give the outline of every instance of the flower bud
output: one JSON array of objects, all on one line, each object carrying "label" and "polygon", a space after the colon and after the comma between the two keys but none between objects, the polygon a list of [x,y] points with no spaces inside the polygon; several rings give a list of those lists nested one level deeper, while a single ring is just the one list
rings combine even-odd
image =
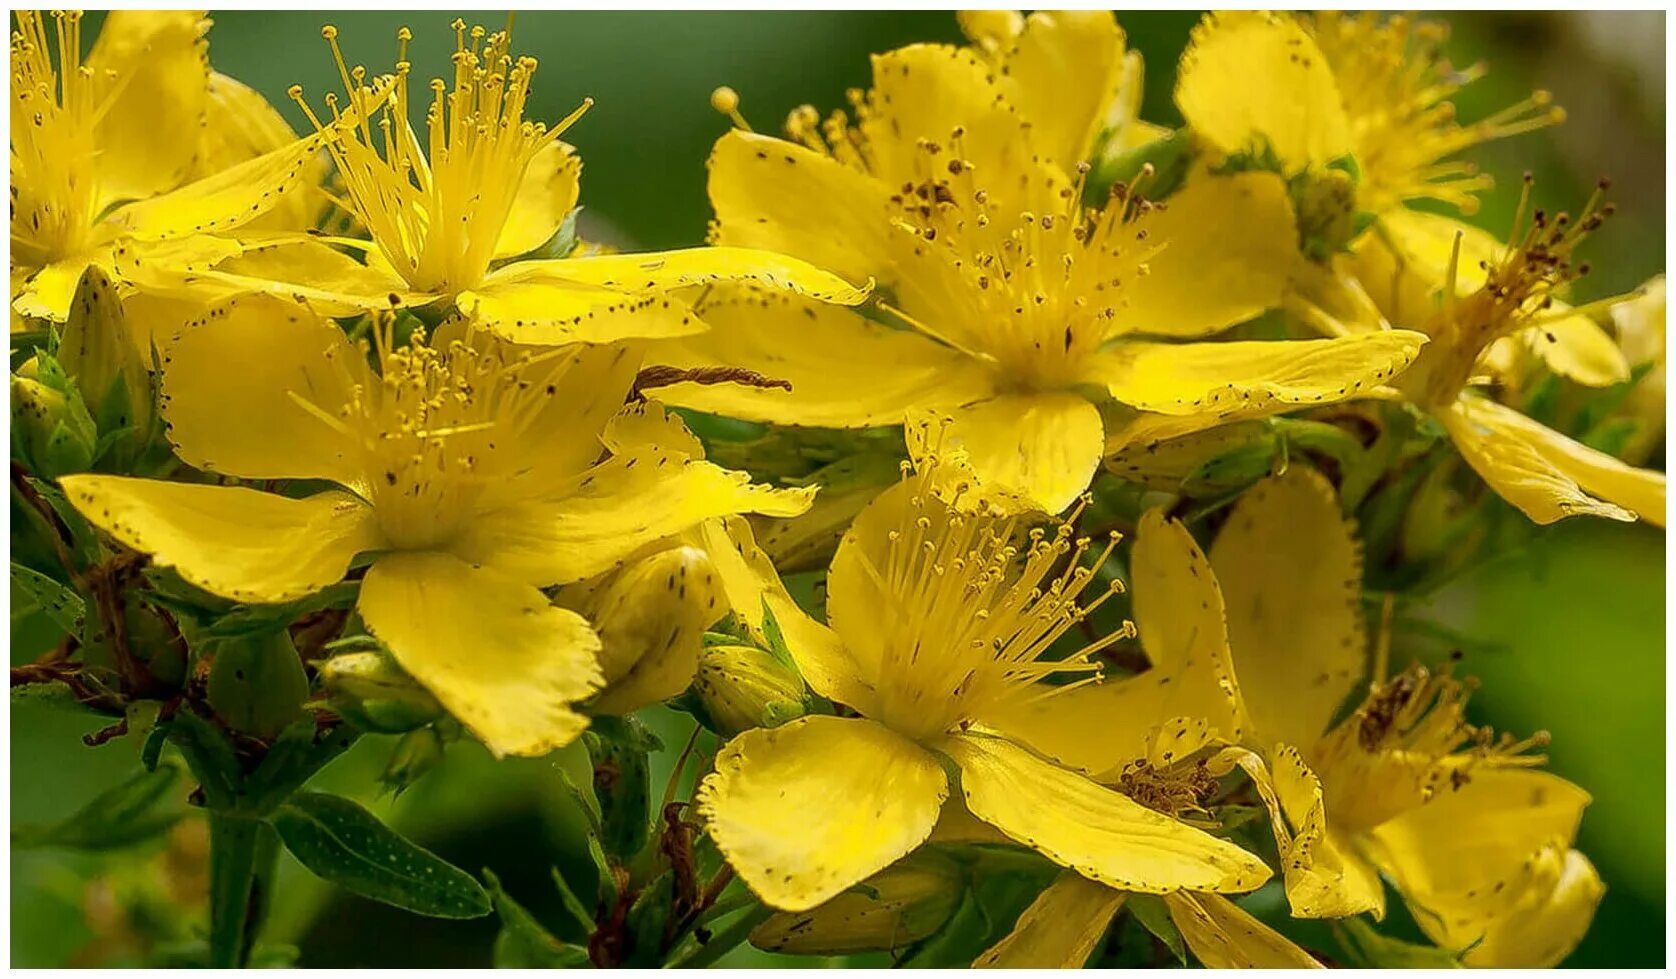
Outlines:
[{"label": "flower bud", "polygon": [[1306,256],[1318,261],[1324,261],[1346,249],[1362,226],[1356,205],[1356,177],[1342,169],[1328,168],[1311,174],[1307,179],[1295,181],[1292,187],[1302,250]]},{"label": "flower bud", "polygon": [[116,444],[125,461],[136,460],[150,443],[157,424],[154,381],[150,368],[152,357],[148,338],[143,343],[135,337],[111,279],[98,266],[90,266],[79,281],[56,355],[66,374],[74,380],[101,437],[125,431]]},{"label": "flower bud", "polygon": [[11,380],[12,424],[12,452],[37,476],[48,478],[84,471],[92,465],[97,441],[96,428],[76,389],[54,367],[38,378],[14,374]]},{"label": "flower bud", "polygon": [[433,696],[402,670],[385,653],[375,650],[365,650],[339,654],[324,662],[319,671],[322,682],[331,695],[332,707],[358,727],[382,733],[404,733],[426,725],[444,715],[441,706]]},{"label": "flower bud", "polygon": [[385,768],[379,778],[380,782],[398,795],[431,770],[444,756],[444,744],[441,735],[434,727],[427,726],[410,731],[399,739]]},{"label": "flower bud", "polygon": [[678,695],[692,683],[704,630],[728,612],[715,569],[706,551],[682,545],[654,553],[614,571],[560,590],[555,603],[584,615],[594,627],[603,645],[598,658],[607,684],[588,707],[596,715],[624,714]]},{"label": "flower bud", "polygon": [[800,913],[777,913],[751,932],[750,941],[760,949],[795,954],[837,955],[898,948],[936,933],[951,918],[963,897],[964,883],[959,865],[946,856],[925,847],[816,908]]},{"label": "flower bud", "polygon": [[248,634],[216,641],[206,692],[209,704],[221,721],[231,730],[262,739],[275,737],[288,725],[302,716],[309,693],[309,682],[298,653],[285,627],[268,631]]},{"label": "flower bud", "polygon": [[801,716],[806,712],[806,689],[803,679],[796,671],[769,652],[745,645],[719,645],[707,647],[701,652],[694,687],[718,733],[732,735],[755,727],[773,727]]}]

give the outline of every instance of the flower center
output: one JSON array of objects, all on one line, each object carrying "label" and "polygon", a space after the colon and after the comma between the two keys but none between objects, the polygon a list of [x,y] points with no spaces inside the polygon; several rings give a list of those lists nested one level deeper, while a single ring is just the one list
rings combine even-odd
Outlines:
[{"label": "flower center", "polygon": [[1589,271],[1587,263],[1573,264],[1574,249],[1614,211],[1613,204],[1600,205],[1606,182],[1601,182],[1575,221],[1565,212],[1551,218],[1541,209],[1534,210],[1527,228],[1523,219],[1529,200],[1531,180],[1527,177],[1504,258],[1485,266],[1485,285],[1464,298],[1456,297],[1459,255],[1452,256],[1449,274],[1442,290],[1442,306],[1425,330],[1433,339],[1400,383],[1405,389],[1416,393],[1428,405],[1448,405],[1471,381],[1480,356],[1495,340],[1557,319],[1586,314],[1598,305],[1608,305],[1622,297],[1589,306],[1551,312],[1557,293]]},{"label": "flower center", "polygon": [[1448,670],[1435,674],[1417,664],[1387,681],[1375,683],[1357,711],[1325,736],[1312,759],[1322,779],[1329,819],[1351,831],[1370,829],[1433,798],[1440,788],[1452,791],[1466,784],[1477,766],[1531,766],[1543,763],[1544,756],[1526,753],[1548,743],[1545,731],[1521,740],[1466,722],[1465,708],[1477,681],[1455,679]]},{"label": "flower center", "polygon": [[387,538],[398,549],[423,549],[437,546],[457,534],[471,518],[485,489],[503,483],[529,464],[520,441],[532,430],[544,404],[558,391],[550,372],[538,369],[571,352],[557,347],[538,354],[473,334],[469,325],[460,327],[464,334],[429,347],[417,331],[404,347],[395,345],[391,315],[375,316],[374,351],[380,368],[377,375],[357,370],[350,400],[333,414],[293,393],[292,397],[330,425],[349,435],[361,450],[369,498]]},{"label": "flower center", "polygon": [[[1015,543],[1016,520],[962,511],[961,498],[970,492],[970,484],[956,485],[947,503],[937,482],[940,464],[932,457],[911,477],[911,497],[899,527],[890,531],[882,568],[863,557],[865,572],[879,583],[891,604],[880,627],[887,630],[877,681],[877,720],[910,737],[924,741],[958,730],[1002,708],[1049,697],[1099,676],[1095,654],[1130,634],[1122,628],[1060,659],[1046,656],[1054,642],[1122,587],[1117,582],[1085,605],[1077,600],[1096,573],[1080,561],[1089,548],[1088,539],[1073,540],[1070,523],[1061,523],[1051,536],[1041,528],[1031,529],[1022,548]],[[1040,682],[1060,674],[1079,675],[1082,679],[1062,686]],[[1116,534],[1091,565],[1097,569],[1110,554]]]},{"label": "flower center", "polygon": [[19,264],[41,265],[74,255],[90,244],[99,198],[96,170],[95,128],[121,88],[81,62],[81,11],[53,11],[55,31],[50,38],[40,11],[20,10],[11,40],[12,244]]},{"label": "flower center", "polygon": [[[290,91],[317,130],[334,135],[328,143],[349,199],[337,203],[363,223],[385,262],[415,290],[451,295],[478,285],[488,270],[523,177],[537,153],[553,142],[593,104],[590,98],[553,128],[522,119],[537,63],[533,57],[510,57],[508,32],[490,33],[456,19],[453,87],[438,78],[431,81],[432,101],[426,113],[428,143],[422,148],[408,121],[410,106],[408,47],[412,31],[400,28],[394,75],[380,77],[370,88],[364,66],[348,67],[337,44],[336,27],[323,27],[344,86],[354,126],[329,127],[316,116],[296,85]],[[340,101],[334,92],[324,97],[334,122],[340,118]]]}]

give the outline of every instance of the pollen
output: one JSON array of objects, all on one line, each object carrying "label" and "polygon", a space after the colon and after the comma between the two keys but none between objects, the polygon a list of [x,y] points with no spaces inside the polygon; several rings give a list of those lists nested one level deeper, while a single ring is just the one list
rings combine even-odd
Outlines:
[{"label": "pollen", "polygon": [[555,142],[593,104],[590,98],[552,128],[523,118],[537,61],[510,55],[510,34],[467,25],[456,19],[453,85],[438,78],[430,81],[424,146],[408,123],[412,99],[408,53],[411,31],[401,28],[393,73],[372,79],[364,66],[349,67],[341,54],[335,26],[322,28],[346,92],[343,101],[334,93],[324,97],[332,123],[322,121],[295,85],[290,92],[317,130],[334,134],[329,143],[346,196],[333,202],[364,224],[385,261],[416,291],[452,295],[477,285],[489,270],[500,233],[510,217],[516,191],[536,155]]}]

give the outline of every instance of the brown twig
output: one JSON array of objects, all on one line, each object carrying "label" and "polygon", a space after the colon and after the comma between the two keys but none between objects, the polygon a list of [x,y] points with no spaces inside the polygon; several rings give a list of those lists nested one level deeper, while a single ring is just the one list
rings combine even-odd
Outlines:
[{"label": "brown twig", "polygon": [[26,502],[41,515],[53,532],[50,536],[56,555],[74,584],[78,586],[82,584],[80,573],[69,549],[70,531],[60,515],[29,481],[29,472],[16,461],[11,461],[11,476],[13,485]]},{"label": "brown twig", "polygon": [[756,371],[743,368],[722,366],[694,368],[682,368],[664,365],[653,365],[639,370],[630,393],[631,400],[644,400],[644,390],[680,383],[711,385],[730,383],[759,388],[778,388],[790,391],[793,385],[787,380],[768,377]]}]

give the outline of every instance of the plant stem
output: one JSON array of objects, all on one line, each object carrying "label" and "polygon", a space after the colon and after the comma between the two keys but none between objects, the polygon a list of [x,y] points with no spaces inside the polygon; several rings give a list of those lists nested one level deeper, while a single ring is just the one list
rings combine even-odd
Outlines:
[{"label": "plant stem", "polygon": [[751,931],[758,925],[772,916],[774,910],[764,905],[759,905],[749,910],[686,957],[666,963],[665,968],[707,968],[727,953],[746,941]]},{"label": "plant stem", "polygon": [[210,831],[210,967],[237,968],[246,964],[264,900],[253,900],[257,877],[266,869],[271,870],[276,851],[272,832],[262,820],[212,810],[208,815]]}]

